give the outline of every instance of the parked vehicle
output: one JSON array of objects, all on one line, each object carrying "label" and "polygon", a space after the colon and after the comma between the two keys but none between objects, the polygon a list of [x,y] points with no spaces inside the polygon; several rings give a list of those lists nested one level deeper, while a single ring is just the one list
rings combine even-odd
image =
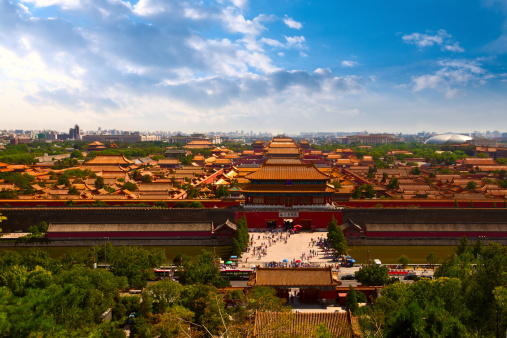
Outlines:
[{"label": "parked vehicle", "polygon": [[348,275],[343,276],[342,275],[341,280],[353,280],[357,279],[355,277],[355,275],[350,274]]}]

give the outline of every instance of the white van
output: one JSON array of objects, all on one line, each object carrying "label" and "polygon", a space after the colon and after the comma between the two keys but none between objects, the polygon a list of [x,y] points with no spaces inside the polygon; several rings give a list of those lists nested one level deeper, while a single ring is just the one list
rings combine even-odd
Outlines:
[{"label": "white van", "polygon": [[374,264],[378,266],[381,266],[382,264],[380,260],[378,259],[374,259]]}]

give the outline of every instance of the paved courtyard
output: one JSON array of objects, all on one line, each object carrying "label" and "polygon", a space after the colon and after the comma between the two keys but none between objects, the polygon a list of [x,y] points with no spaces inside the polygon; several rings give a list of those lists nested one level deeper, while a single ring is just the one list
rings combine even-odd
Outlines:
[{"label": "paved courtyard", "polygon": [[[278,240],[270,245],[269,244],[269,239],[265,238],[266,234],[258,233],[250,233],[250,236],[254,235],[254,239],[250,245],[250,252],[244,253],[242,259],[242,263],[244,267],[249,267],[252,265],[263,265],[270,262],[281,262],[286,259],[291,262],[295,260],[307,261],[313,263],[320,263],[321,267],[327,264],[332,264],[336,267],[336,263],[332,263],[332,258],[326,257],[324,252],[317,246],[309,246],[311,239],[326,238],[328,232],[317,232],[315,233],[305,233],[293,234],[287,239],[287,243],[283,240]],[[257,255],[253,254],[252,248],[261,245],[263,243],[267,244],[267,255],[261,255],[260,260]],[[311,258],[302,258],[303,253],[309,254],[310,250],[314,250],[318,253]]]}]

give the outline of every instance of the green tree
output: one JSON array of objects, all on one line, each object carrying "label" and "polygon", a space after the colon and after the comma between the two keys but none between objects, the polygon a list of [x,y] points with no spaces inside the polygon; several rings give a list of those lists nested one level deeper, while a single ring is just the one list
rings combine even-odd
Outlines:
[{"label": "green tree", "polygon": [[411,174],[416,175],[420,175],[421,173],[421,171],[419,167],[416,167],[411,170]]},{"label": "green tree", "polygon": [[346,297],[346,305],[348,310],[350,310],[354,316],[359,307],[358,304],[356,293],[353,286],[351,285],[349,285],[349,290]]},{"label": "green tree", "polygon": [[243,247],[240,243],[237,238],[233,238],[232,247],[232,254],[237,256],[241,256],[241,255],[243,251]]},{"label": "green tree", "polygon": [[104,178],[102,176],[98,176],[96,179],[94,184],[97,189],[101,189],[104,188]]},{"label": "green tree", "polygon": [[387,180],[388,176],[387,172],[383,172],[382,177],[381,183],[385,183]]},{"label": "green tree", "polygon": [[150,175],[146,174],[147,175],[143,175],[142,178],[142,183],[152,183],[152,179]]},{"label": "green tree", "polygon": [[264,312],[287,312],[291,311],[291,307],[285,306],[284,307],[285,299],[277,297],[274,289],[267,287],[261,286],[257,286],[259,287],[254,287],[248,291],[247,298],[247,310],[254,315],[255,311]]},{"label": "green tree", "polygon": [[389,283],[389,268],[385,266],[372,265],[370,266],[363,266],[361,270],[357,271],[355,274],[357,279],[362,285],[369,286],[381,286],[385,285]]},{"label": "green tree", "polygon": [[398,258],[398,262],[404,267],[405,267],[410,263],[410,259],[405,255],[403,255]]},{"label": "green tree", "polygon": [[388,188],[394,190],[398,189],[399,185],[399,183],[398,178],[394,177],[390,180],[390,181],[388,185]]},{"label": "green tree", "polygon": [[217,188],[215,196],[218,198],[226,197],[230,195],[230,192],[227,186],[223,185],[221,185]]},{"label": "green tree", "polygon": [[427,262],[432,265],[434,265],[438,263],[440,259],[438,255],[437,254],[432,252],[433,253],[428,254],[428,256],[426,258]]},{"label": "green tree", "polygon": [[80,158],[78,159],[84,158],[83,154],[78,150],[74,150],[72,153],[71,151],[70,158]]},{"label": "green tree", "polygon": [[169,279],[166,279],[149,285],[143,290],[143,294],[149,293],[153,301],[153,308],[156,313],[160,314],[165,313],[174,305],[178,304],[183,290],[183,286]]},{"label": "green tree", "polygon": [[138,186],[134,183],[130,182],[125,182],[122,187],[122,190],[126,190],[133,191],[138,190]]},{"label": "green tree", "polygon": [[327,228],[328,232],[328,238],[330,241],[332,246],[335,250],[338,255],[342,255],[347,254],[347,243],[346,238],[340,226],[338,226],[337,222],[333,215],[331,220],[329,223]]},{"label": "green tree", "polygon": [[70,195],[79,195],[80,193],[78,189],[76,188],[77,187],[73,185],[69,188],[68,193]]},{"label": "green tree", "polygon": [[218,287],[230,286],[229,281],[220,277],[220,271],[213,258],[212,254],[208,251],[202,250],[200,255],[197,257],[185,267],[182,277],[180,281],[186,284],[197,284],[208,285]]},{"label": "green tree", "polygon": [[475,190],[477,187],[477,183],[474,181],[469,181],[467,184],[467,189],[470,190]]}]

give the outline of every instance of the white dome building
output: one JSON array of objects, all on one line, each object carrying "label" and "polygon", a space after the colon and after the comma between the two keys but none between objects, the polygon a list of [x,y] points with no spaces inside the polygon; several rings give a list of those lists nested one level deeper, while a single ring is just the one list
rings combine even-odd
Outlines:
[{"label": "white dome building", "polygon": [[439,135],[432,137],[425,141],[425,144],[447,144],[445,143],[454,144],[461,144],[466,142],[472,140],[472,138],[468,136],[457,134],[442,134],[444,135]]}]

